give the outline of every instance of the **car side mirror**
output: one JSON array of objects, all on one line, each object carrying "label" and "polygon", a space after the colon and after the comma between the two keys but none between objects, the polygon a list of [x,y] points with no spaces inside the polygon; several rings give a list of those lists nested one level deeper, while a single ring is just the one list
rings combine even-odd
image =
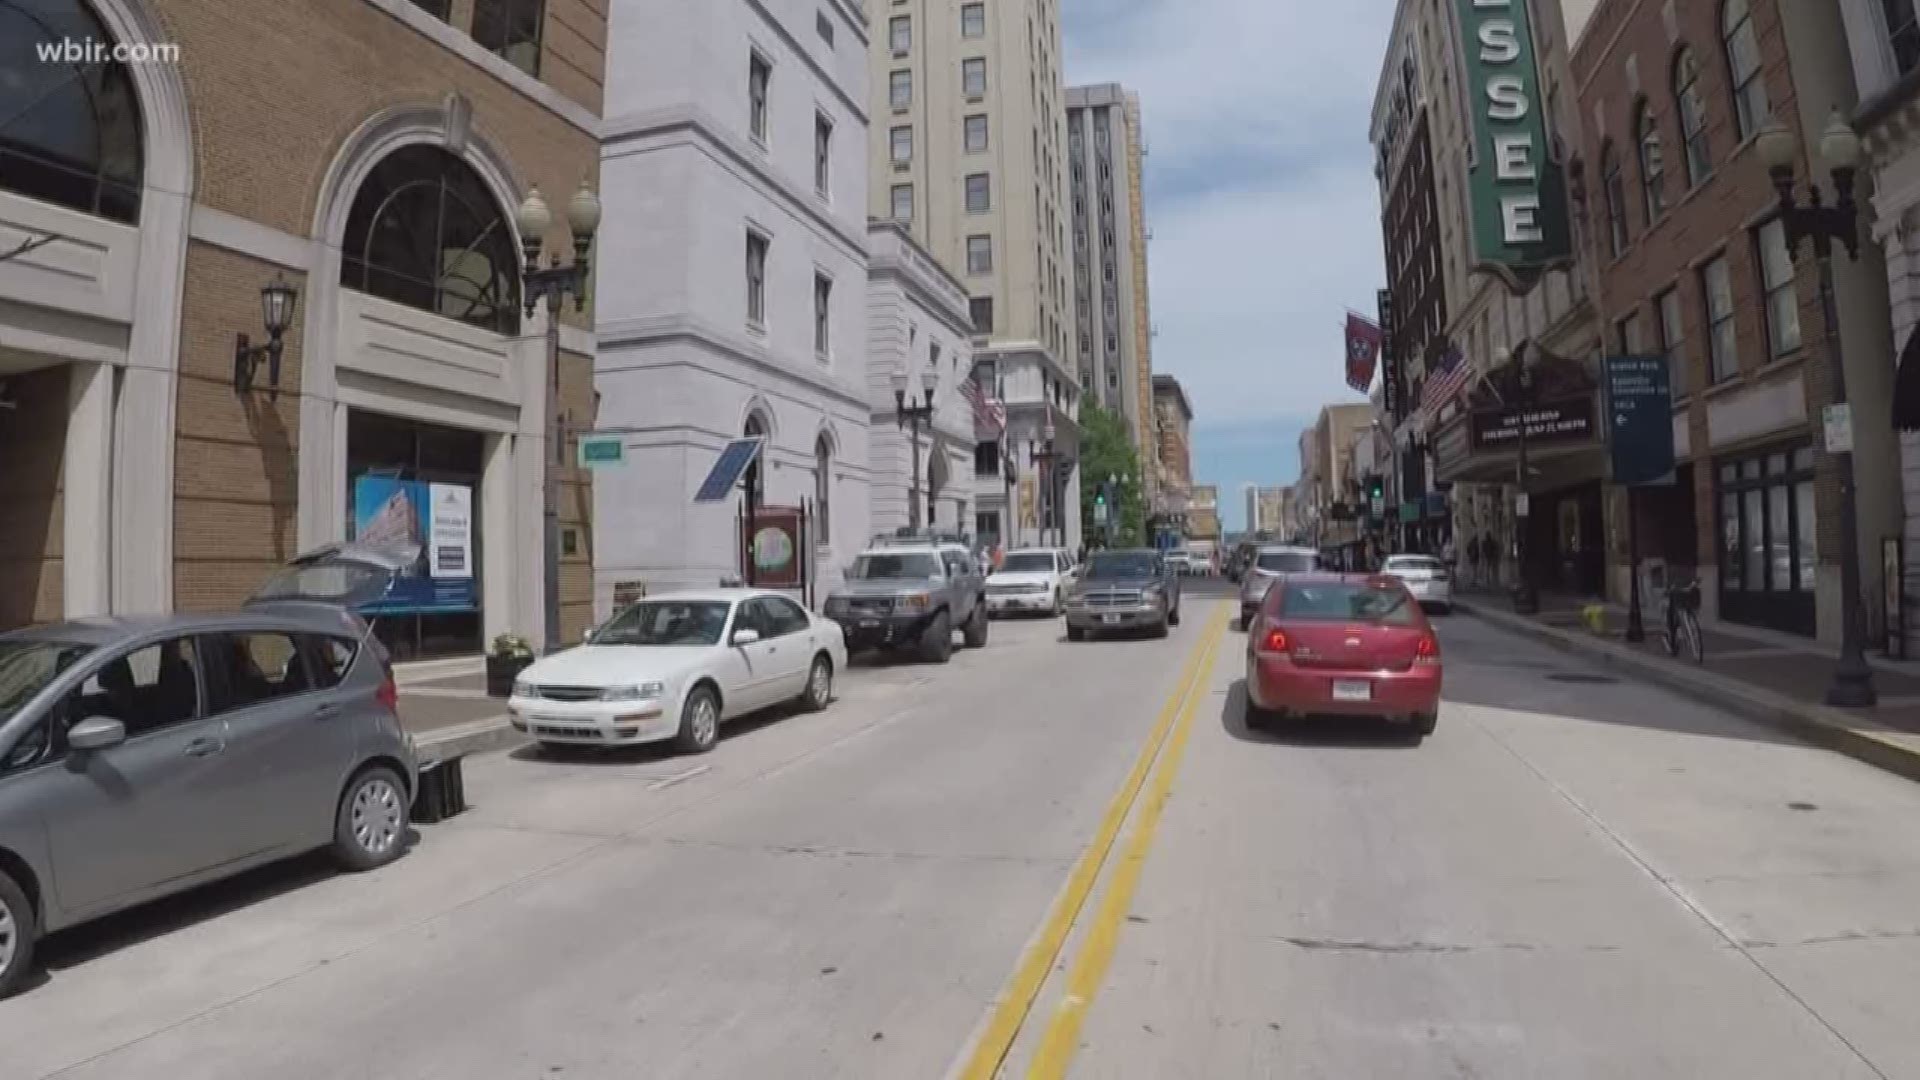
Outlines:
[{"label": "car side mirror", "polygon": [[756,630],[748,628],[736,630],[733,635],[732,641],[735,646],[744,646],[761,641],[761,634]]},{"label": "car side mirror", "polygon": [[125,741],[126,733],[124,724],[118,720],[102,717],[90,717],[73,726],[67,733],[67,743],[71,749],[79,751],[98,751],[113,747]]}]

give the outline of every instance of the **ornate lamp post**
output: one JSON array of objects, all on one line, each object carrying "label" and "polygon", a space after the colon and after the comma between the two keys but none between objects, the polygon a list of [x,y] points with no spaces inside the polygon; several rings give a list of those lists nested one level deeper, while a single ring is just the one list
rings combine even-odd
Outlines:
[{"label": "ornate lamp post", "polygon": [[897,428],[910,429],[911,455],[911,471],[909,500],[910,526],[917,531],[922,525],[922,514],[920,498],[920,442],[922,425],[931,426],[934,413],[934,400],[938,378],[938,371],[930,366],[922,372],[923,401],[919,403],[910,402],[908,392],[910,379],[907,369],[903,366],[895,370],[893,381]]},{"label": "ornate lamp post", "polygon": [[[1055,447],[1056,429],[1050,415],[1043,429],[1041,442],[1030,449],[1030,462],[1037,471],[1037,476],[1044,488],[1045,503],[1040,523],[1042,544],[1047,542],[1049,523],[1057,518],[1057,501],[1055,497],[1055,467],[1059,461],[1059,455]],[[1061,546],[1064,547],[1064,528],[1061,532]]]},{"label": "ornate lamp post", "polygon": [[553,217],[537,187],[531,189],[515,215],[523,250],[522,289],[526,314],[530,319],[543,303],[547,311],[546,348],[549,379],[546,428],[550,451],[543,473],[545,600],[545,648],[550,652],[560,647],[560,552],[558,514],[558,466],[566,457],[566,440],[558,404],[560,363],[559,313],[567,298],[572,297],[576,311],[583,311],[589,282],[589,251],[602,214],[601,202],[585,180],[567,205],[566,213],[574,248],[574,263],[562,266],[562,254],[554,251],[547,266],[541,267],[543,239]]},{"label": "ornate lamp post", "polygon": [[1503,348],[1495,354],[1496,365],[1501,366],[1511,363],[1517,364],[1517,393],[1518,430],[1514,532],[1518,580],[1513,593],[1513,607],[1516,614],[1531,615],[1539,610],[1538,592],[1530,570],[1526,539],[1526,526],[1530,518],[1528,484],[1530,471],[1527,420],[1533,397],[1533,376],[1531,368],[1526,362],[1524,347],[1519,355]]},{"label": "ornate lamp post", "polygon": [[[1860,139],[1835,110],[1822,133],[1821,148],[1837,196],[1834,206],[1826,206],[1818,182],[1809,182],[1807,205],[1798,202],[1794,172],[1797,139],[1791,131],[1776,122],[1761,131],[1756,140],[1778,194],[1778,215],[1783,224],[1790,254],[1797,253],[1802,240],[1810,241],[1818,266],[1818,283],[1834,407],[1849,410],[1832,271],[1834,241],[1843,244],[1850,259],[1858,259],[1859,241],[1854,185],[1861,154]],[[1878,701],[1871,668],[1864,655],[1865,613],[1862,594],[1855,484],[1851,451],[1830,452],[1838,467],[1841,499],[1842,646],[1825,699],[1828,705],[1852,708],[1870,707]]]}]

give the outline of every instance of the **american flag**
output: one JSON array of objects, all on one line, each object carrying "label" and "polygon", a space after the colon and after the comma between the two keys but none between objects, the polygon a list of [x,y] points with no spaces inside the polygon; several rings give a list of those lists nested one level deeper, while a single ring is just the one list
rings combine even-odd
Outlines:
[{"label": "american flag", "polygon": [[1449,348],[1442,354],[1429,374],[1421,395],[1420,412],[1429,422],[1436,418],[1441,409],[1455,398],[1473,376],[1473,366],[1466,362],[1460,349],[1455,346]]},{"label": "american flag", "polygon": [[1006,414],[1003,404],[997,400],[986,395],[983,389],[976,380],[969,378],[961,381],[960,391],[972,408],[973,412],[976,436],[984,440],[996,439],[1005,428]]}]

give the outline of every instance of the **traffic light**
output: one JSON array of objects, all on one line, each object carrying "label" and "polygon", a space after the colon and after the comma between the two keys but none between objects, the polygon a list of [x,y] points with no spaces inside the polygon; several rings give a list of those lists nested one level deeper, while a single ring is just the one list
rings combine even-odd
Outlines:
[{"label": "traffic light", "polygon": [[1094,500],[1096,506],[1104,506],[1107,499],[1107,494],[1104,486],[1096,490]]},{"label": "traffic light", "polygon": [[1370,501],[1379,501],[1383,499],[1384,493],[1384,480],[1378,476],[1374,476],[1369,479],[1368,488],[1368,496]]}]

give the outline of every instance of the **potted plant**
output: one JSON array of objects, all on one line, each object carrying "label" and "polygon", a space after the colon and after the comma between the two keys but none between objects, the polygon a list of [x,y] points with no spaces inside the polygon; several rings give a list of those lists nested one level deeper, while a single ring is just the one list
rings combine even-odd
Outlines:
[{"label": "potted plant", "polygon": [[524,670],[533,663],[535,656],[532,646],[526,639],[510,634],[502,633],[494,639],[486,659],[486,684],[488,696],[506,699],[511,695],[513,683]]}]

